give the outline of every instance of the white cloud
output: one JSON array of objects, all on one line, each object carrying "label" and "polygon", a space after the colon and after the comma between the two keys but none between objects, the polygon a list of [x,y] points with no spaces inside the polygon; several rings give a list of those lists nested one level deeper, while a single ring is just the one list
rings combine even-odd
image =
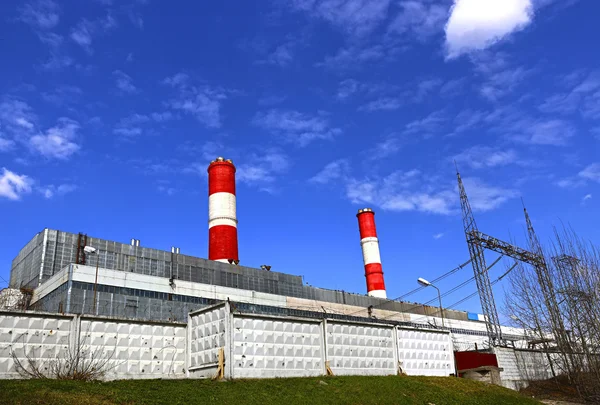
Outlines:
[{"label": "white cloud", "polygon": [[177,96],[167,103],[172,109],[184,112],[193,116],[200,122],[209,128],[220,128],[222,123],[221,110],[222,103],[227,97],[227,93],[224,89],[213,87],[206,85],[195,86],[190,83],[190,77],[184,73],[179,73],[173,76],[163,79],[163,84],[171,86],[177,91]]},{"label": "white cloud", "polygon": [[164,84],[169,85],[175,87],[186,85],[190,79],[189,75],[180,72],[172,76],[166,78],[161,82]]},{"label": "white cloud", "polygon": [[59,23],[61,11],[57,3],[51,0],[40,0],[27,3],[20,9],[20,14],[19,19],[24,22],[37,29],[46,30],[54,28]]},{"label": "white cloud", "polygon": [[308,181],[312,183],[323,184],[328,184],[334,181],[341,180],[345,179],[349,171],[349,165],[347,159],[340,159],[329,163],[318,173]]},{"label": "white cloud", "polygon": [[[363,205],[368,204],[385,210],[398,212],[413,211],[442,215],[451,215],[460,213],[458,193],[455,183],[441,182],[436,176],[416,170],[404,171],[395,171],[386,176],[369,176],[361,178],[352,177],[349,173],[349,166],[347,160],[340,160],[328,164],[324,169],[309,181],[322,184],[338,183],[343,185],[347,199],[353,203]],[[516,191],[499,187],[491,186],[476,178],[468,178],[463,180],[467,189],[472,207],[477,211],[487,211],[495,209],[508,200],[517,196]]]},{"label": "white cloud", "polygon": [[373,148],[370,149],[367,155],[368,155],[370,160],[376,160],[384,158],[392,155],[399,151],[406,141],[403,136],[401,136],[395,133],[392,133],[386,137],[383,141],[376,143]]},{"label": "white cloud", "polygon": [[567,144],[569,139],[575,135],[575,130],[571,124],[561,120],[549,120],[547,121],[540,121],[530,125],[525,129],[528,133],[527,141],[532,144],[541,145],[562,146]]},{"label": "white cloud", "polygon": [[515,198],[519,195],[515,190],[507,189],[488,185],[479,179],[475,178],[463,178],[464,185],[468,195],[471,206],[475,211],[489,211],[497,208],[510,199]]},{"label": "white cloud", "polygon": [[388,31],[392,33],[400,34],[411,33],[420,41],[424,41],[437,34],[442,32],[449,15],[449,8],[446,4],[430,3],[414,0],[408,0],[400,3],[401,10],[389,26]]},{"label": "white cloud", "polygon": [[9,98],[0,103],[0,122],[5,130],[18,138],[22,138],[31,132],[35,127],[37,118],[30,106],[25,102],[18,100]]},{"label": "white cloud", "polygon": [[51,53],[51,54],[47,61],[40,66],[46,70],[60,70],[67,67],[71,66],[73,63],[73,59],[68,56],[63,55],[55,53]]},{"label": "white cloud", "polygon": [[139,90],[135,86],[131,77],[125,73],[119,70],[114,70],[113,75],[115,76],[116,84],[117,88],[124,93],[128,93],[130,94],[135,93]]},{"label": "white cloud", "polygon": [[93,53],[92,44],[94,37],[100,34],[106,33],[116,28],[117,26],[117,22],[111,14],[107,14],[106,17],[91,21],[87,19],[82,19],[71,31],[71,39],[83,48],[89,53]]},{"label": "white cloud", "polygon": [[365,111],[369,112],[380,111],[391,111],[399,109],[404,103],[399,99],[394,97],[383,97],[378,99],[371,101],[360,107],[359,106],[359,111]]},{"label": "white cloud", "polygon": [[290,157],[279,150],[275,149],[270,149],[263,153],[253,154],[241,158],[243,162],[237,165],[236,176],[236,181],[241,184],[246,184],[253,187],[257,187],[260,190],[272,194],[276,192],[276,181],[282,174],[287,172],[290,166]]},{"label": "white cloud", "polygon": [[352,79],[346,79],[339,83],[337,92],[336,97],[338,100],[342,101],[346,100],[359,91],[360,87],[360,83],[356,80]]},{"label": "white cloud", "polygon": [[58,186],[51,185],[43,187],[38,190],[46,199],[50,199],[58,196],[62,196],[66,194],[70,193],[76,190],[78,188],[72,184],[62,184]]},{"label": "white cloud", "polygon": [[193,94],[176,100],[172,100],[170,105],[173,109],[182,111],[192,115],[199,121],[210,128],[221,128],[221,116],[220,112],[221,106],[221,101],[226,98],[224,94],[210,89],[211,88],[205,88],[203,89],[199,89]]},{"label": "white cloud", "polygon": [[166,186],[168,185],[158,185],[157,188],[157,190],[161,193],[171,196],[178,192],[179,190],[175,189],[177,188]]},{"label": "white cloud", "polygon": [[[267,55],[262,59],[259,60],[255,63],[260,64],[274,65],[282,67],[288,66],[293,60],[294,56],[294,52],[293,50],[297,43],[296,40],[291,39],[277,46],[269,52],[264,49],[264,53]],[[263,51],[263,49],[259,50]]]},{"label": "white cloud", "polygon": [[447,121],[444,111],[434,111],[425,118],[413,121],[407,124],[404,131],[404,134],[411,134],[418,135],[424,138],[427,138],[439,133],[443,130],[443,126]]},{"label": "white cloud", "polygon": [[29,144],[31,148],[43,156],[50,158],[65,160],[78,151],[81,147],[75,141],[80,127],[79,123],[73,120],[66,118],[59,118],[57,125],[47,130],[45,134],[39,134],[32,136],[29,140]]},{"label": "white cloud", "polygon": [[92,36],[95,30],[94,24],[88,20],[84,19],[72,30],[71,35],[71,39],[84,48],[87,52],[92,52],[91,46],[92,44]]},{"label": "white cloud", "polygon": [[533,16],[533,6],[530,0],[456,0],[446,27],[446,45],[448,58],[454,58],[471,51],[485,49],[507,37],[511,33],[521,30],[531,23]]},{"label": "white cloud", "polygon": [[0,137],[0,152],[4,152],[9,151],[13,149],[15,145],[15,142],[9,139],[7,139]]},{"label": "white cloud", "polygon": [[513,91],[532,71],[522,67],[512,68],[513,69],[508,68],[489,74],[486,78],[480,90],[481,95],[490,101],[496,101]]},{"label": "white cloud", "polygon": [[119,120],[113,131],[116,134],[126,138],[138,136],[145,132],[144,127],[147,124],[153,122],[160,123],[165,122],[174,118],[173,114],[169,110],[164,112],[155,112],[148,115],[135,113]]},{"label": "white cloud", "polygon": [[353,36],[363,36],[374,30],[387,16],[390,0],[293,0],[289,3],[291,7],[297,10],[306,12],[313,17],[321,19],[330,23],[337,28],[344,31]]},{"label": "white cloud", "polygon": [[585,186],[586,182],[584,179],[572,177],[568,177],[570,178],[565,178],[557,181],[555,184],[559,187],[564,188],[568,188],[572,189]]},{"label": "white cloud", "polygon": [[332,127],[326,117],[322,115],[311,115],[292,110],[284,110],[272,109],[268,111],[257,113],[253,121],[254,124],[276,135],[281,136],[286,140],[297,144],[300,146],[305,146],[316,140],[328,140],[341,133],[341,129]]},{"label": "white cloud", "polygon": [[433,238],[437,240],[442,238],[445,234],[443,233],[436,233],[438,234],[434,234],[433,237]]},{"label": "white cloud", "polygon": [[355,69],[359,66],[366,63],[371,63],[389,59],[396,53],[398,49],[394,47],[387,47],[381,44],[376,44],[367,46],[351,45],[346,47],[340,48],[336,54],[332,55],[326,56],[323,62],[315,64],[316,66],[323,67],[333,70],[342,70]]},{"label": "white cloud", "polygon": [[32,192],[33,180],[25,175],[19,175],[3,167],[0,177],[0,196],[12,200],[18,200],[25,194]]},{"label": "white cloud", "polygon": [[587,202],[588,201],[592,199],[592,194],[586,194],[582,199],[582,205],[585,205]]},{"label": "white cloud", "polygon": [[385,210],[401,212],[406,211],[415,211],[445,215],[452,214],[456,209],[457,195],[447,188],[436,188],[422,172],[415,170],[405,172],[398,171],[382,178],[350,179],[346,185],[346,197],[355,204],[368,204],[377,206]]},{"label": "white cloud", "polygon": [[583,178],[589,180],[600,182],[600,163],[593,163],[588,166],[581,171],[580,171],[578,175]]},{"label": "white cloud", "polygon": [[513,149],[506,149],[494,148],[487,146],[474,146],[453,157],[456,162],[460,164],[463,163],[474,169],[490,168],[507,165],[517,162],[518,156],[517,152]]},{"label": "white cloud", "polygon": [[41,95],[44,100],[57,106],[61,106],[75,104],[79,102],[83,92],[81,88],[74,86],[65,85],[56,87],[53,91],[43,92]]}]

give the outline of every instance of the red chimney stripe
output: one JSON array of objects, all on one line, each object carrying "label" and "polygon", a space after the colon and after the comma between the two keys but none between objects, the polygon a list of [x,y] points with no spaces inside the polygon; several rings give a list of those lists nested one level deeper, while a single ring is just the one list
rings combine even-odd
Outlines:
[{"label": "red chimney stripe", "polygon": [[377,237],[377,235],[374,216],[374,212],[364,212],[358,215],[359,227],[360,235],[361,239],[368,237]]},{"label": "red chimney stripe", "polygon": [[378,290],[385,290],[384,278],[383,276],[382,267],[380,263],[373,263],[365,265],[365,270],[367,282],[367,288],[368,292]]},{"label": "red chimney stripe", "polygon": [[237,228],[226,225],[217,225],[209,229],[209,260],[216,260],[229,259],[238,260]]},{"label": "red chimney stripe", "polygon": [[209,195],[219,192],[225,192],[234,194],[236,193],[235,182],[235,172],[236,170],[233,164],[226,162],[215,162],[210,165],[208,169],[209,182]]}]

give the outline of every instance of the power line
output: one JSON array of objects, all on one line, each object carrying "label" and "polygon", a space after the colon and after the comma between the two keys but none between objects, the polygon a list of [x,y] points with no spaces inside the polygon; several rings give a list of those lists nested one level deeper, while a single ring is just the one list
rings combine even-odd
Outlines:
[{"label": "power line", "polygon": [[[404,298],[415,293],[426,287],[421,286],[401,296],[394,299],[384,301],[380,304],[375,305],[370,307],[373,309],[379,308],[384,305],[388,304],[389,301],[393,301],[400,302]],[[468,261],[453,269],[445,273],[441,276],[433,280],[432,283],[434,283],[445,278],[450,275],[463,268],[471,262],[471,260]],[[364,309],[356,311],[346,315],[351,316],[357,314],[364,311]]]},{"label": "power line", "polygon": [[[474,276],[447,291],[440,295],[442,298],[447,296],[451,294],[475,280],[475,276]],[[435,297],[434,298],[424,303],[420,303],[415,305],[407,310],[402,312],[406,312],[410,313],[413,310],[419,307],[431,304],[439,298]],[[505,256],[501,255],[486,269],[486,273]],[[397,314],[393,314],[381,319],[386,319],[396,315]]]},{"label": "power line", "polygon": [[[479,291],[475,291],[475,292],[450,305],[445,308],[447,309],[451,309],[474,297],[478,294]],[[490,283],[492,286],[496,284],[500,281],[512,271],[518,264],[518,262],[515,262],[510,268],[496,279]],[[433,316],[439,312],[439,310],[430,315],[420,318],[419,318],[411,322],[417,322],[425,318],[428,318],[429,316]]]},{"label": "power line", "polygon": [[[463,268],[471,262],[471,258],[468,261],[442,275],[439,277],[431,281],[431,283],[435,283],[453,274],[459,270]],[[425,288],[427,287],[423,286],[419,286],[413,290],[395,299],[396,300],[401,300],[415,293],[420,291]]]}]

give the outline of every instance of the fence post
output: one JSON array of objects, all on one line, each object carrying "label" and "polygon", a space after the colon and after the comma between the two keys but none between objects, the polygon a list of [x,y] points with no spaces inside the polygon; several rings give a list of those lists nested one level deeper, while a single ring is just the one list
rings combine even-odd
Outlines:
[{"label": "fence post", "polygon": [[77,314],[72,316],[70,332],[69,346],[69,350],[73,355],[77,355],[76,350],[78,349],[81,337],[81,316]]},{"label": "fence post", "polygon": [[234,379],[234,352],[235,348],[234,341],[234,315],[231,309],[231,305],[229,301],[227,301],[224,306],[225,312],[225,346],[224,350],[225,354],[225,373],[224,375],[225,379]]},{"label": "fence post", "polygon": [[190,313],[188,312],[187,318],[186,333],[185,359],[186,377],[189,378],[190,376],[190,372],[189,370],[191,362],[191,334],[192,324],[191,320],[192,320]]},{"label": "fence post", "polygon": [[321,338],[322,364],[322,372],[323,376],[328,374],[327,367],[328,356],[327,355],[327,320],[324,318],[320,325],[321,327]]},{"label": "fence post", "polygon": [[400,369],[399,362],[398,330],[398,329],[395,325],[393,326],[392,327],[392,334],[394,353],[394,363],[396,371],[396,375],[397,375],[401,374],[402,370]]}]

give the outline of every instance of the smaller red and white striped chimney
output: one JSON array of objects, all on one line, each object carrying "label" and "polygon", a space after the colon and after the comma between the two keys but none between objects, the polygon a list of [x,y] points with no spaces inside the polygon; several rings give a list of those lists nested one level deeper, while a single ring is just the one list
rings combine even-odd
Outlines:
[{"label": "smaller red and white striped chimney", "polygon": [[377,235],[374,217],[374,212],[371,208],[358,209],[357,219],[358,218],[361,241],[367,286],[368,295],[380,298],[387,298],[384,281]]},{"label": "smaller red and white striped chimney", "polygon": [[208,167],[209,209],[209,260],[213,260],[228,263],[239,263],[238,252],[237,229],[235,175],[236,169],[231,160],[218,157],[216,160],[212,161]]}]

